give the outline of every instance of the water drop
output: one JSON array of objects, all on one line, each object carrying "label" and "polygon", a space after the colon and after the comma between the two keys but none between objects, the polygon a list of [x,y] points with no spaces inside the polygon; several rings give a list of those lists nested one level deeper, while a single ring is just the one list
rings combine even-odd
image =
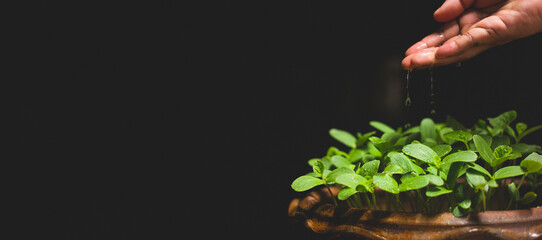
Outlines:
[{"label": "water drop", "polygon": [[436,102],[435,99],[434,82],[434,77],[433,73],[431,69],[429,69],[430,77],[430,103],[431,109],[430,114],[434,114],[436,113],[435,106]]},{"label": "water drop", "polygon": [[405,105],[406,107],[410,107],[411,105],[411,98],[409,97],[407,97],[405,101]]},{"label": "water drop", "polygon": [[406,80],[406,96],[405,105],[406,107],[410,107],[411,105],[410,93],[409,88],[411,73],[411,71],[407,71]]}]

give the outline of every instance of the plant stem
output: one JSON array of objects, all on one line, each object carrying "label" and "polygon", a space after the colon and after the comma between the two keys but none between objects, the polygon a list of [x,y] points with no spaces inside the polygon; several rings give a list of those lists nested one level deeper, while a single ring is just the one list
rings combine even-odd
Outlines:
[{"label": "plant stem", "polygon": [[353,195],[355,199],[354,200],[354,204],[357,208],[362,209],[363,207],[362,201],[359,194],[361,193],[357,193]]},{"label": "plant stem", "polygon": [[420,189],[415,190],[417,191],[419,199],[419,201],[423,207],[426,214],[428,211],[427,205],[428,204],[424,203],[424,199],[421,193]]},{"label": "plant stem", "polygon": [[404,213],[405,211],[405,210],[401,201],[400,202],[400,198],[399,194],[394,194],[394,195],[396,199],[396,208],[399,207]]},{"label": "plant stem", "polygon": [[370,209],[371,205],[370,200],[367,194],[368,193],[364,193],[363,195],[367,204],[367,209]]},{"label": "plant stem", "polygon": [[[524,183],[525,176],[526,178],[527,173],[525,173],[522,177],[519,184],[517,188],[517,189],[519,193],[520,186],[521,188],[523,181]],[[512,204],[513,200],[512,198],[511,198],[507,206],[506,210],[509,210]]]},{"label": "plant stem", "polygon": [[485,191],[482,189],[481,191],[482,197],[483,211],[486,211],[486,200]]},{"label": "plant stem", "polygon": [[332,192],[328,184],[325,184],[325,185],[329,192],[331,196],[331,197],[333,200],[335,206],[338,206],[337,199],[336,201],[335,197]]},{"label": "plant stem", "polygon": [[389,193],[386,192],[385,195],[385,210],[390,211],[391,209],[391,203],[389,197]]},{"label": "plant stem", "polygon": [[376,210],[377,210],[377,206],[375,193],[373,192],[371,192],[373,201],[373,209]]},{"label": "plant stem", "polygon": [[519,184],[517,188],[518,190],[519,192],[519,190],[522,185],[524,181],[526,176],[527,176],[526,172],[521,179]]}]

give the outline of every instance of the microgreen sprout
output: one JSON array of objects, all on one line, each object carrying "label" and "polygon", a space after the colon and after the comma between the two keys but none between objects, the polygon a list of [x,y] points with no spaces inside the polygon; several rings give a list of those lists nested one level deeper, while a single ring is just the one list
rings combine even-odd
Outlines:
[{"label": "microgreen sprout", "polygon": [[330,187],[335,186],[339,188],[339,193],[333,199],[335,205],[343,204],[355,208],[362,208],[375,210],[408,211],[430,214],[448,211],[459,217],[478,211],[515,209],[532,207],[542,205],[542,154],[541,146],[520,142],[524,137],[542,128],[542,124],[528,129],[527,124],[520,122],[511,127],[517,116],[516,111],[509,111],[486,121],[480,118],[472,128],[467,128],[456,120],[449,116],[444,123],[435,123],[431,118],[424,118],[419,125],[395,129],[381,122],[373,121],[368,124],[377,131],[353,134],[343,130],[333,129],[329,131],[330,136],[343,145],[339,147],[330,147],[324,157],[310,159],[308,163],[312,168],[311,172],[294,180],[291,186],[295,191],[302,192],[318,186],[326,187],[332,194]]}]

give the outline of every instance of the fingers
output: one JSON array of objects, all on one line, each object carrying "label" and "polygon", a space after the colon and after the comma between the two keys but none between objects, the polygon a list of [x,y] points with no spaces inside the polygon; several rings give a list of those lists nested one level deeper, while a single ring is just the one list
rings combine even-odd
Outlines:
[{"label": "fingers", "polygon": [[446,0],[441,7],[436,10],[433,15],[435,20],[441,22],[447,22],[453,20],[464,12],[470,7],[479,8],[485,8],[494,5],[503,1],[504,0],[476,0],[478,1],[472,0]]},{"label": "fingers", "polygon": [[468,59],[493,46],[498,42],[487,29],[481,28],[473,28],[464,34],[452,37],[439,47],[428,48],[416,53],[411,54],[406,57],[405,58],[402,63],[402,67],[409,70],[414,69],[421,69],[450,64]]},{"label": "fingers", "polygon": [[457,17],[473,4],[475,0],[446,0],[442,5],[442,6],[435,11],[433,15],[435,20],[441,22],[447,22],[452,20]]},{"label": "fingers", "polygon": [[417,52],[412,49],[417,46],[416,44],[407,51],[407,57],[403,60],[402,65],[404,69],[425,68],[444,65],[465,60],[493,46],[508,42],[504,37],[506,30],[506,26],[499,17],[495,16],[486,17],[484,13],[466,12],[459,21],[463,26],[461,30],[462,34],[457,31],[449,31],[456,34],[450,37],[446,36],[447,40],[440,45],[432,46],[427,45],[425,49],[417,49]]},{"label": "fingers", "polygon": [[476,46],[456,55],[452,55],[445,57],[436,57],[436,53],[439,48],[429,48],[423,51],[408,56],[403,59],[402,64],[403,69],[408,70],[419,69],[423,69],[446,65],[463,61],[469,59],[486,50],[491,47],[486,45],[482,45],[480,46]]},{"label": "fingers", "polygon": [[404,55],[410,55],[428,48],[436,47],[440,45],[450,38],[459,34],[459,25],[455,22],[449,22],[442,27],[441,30],[427,36],[423,39],[409,48]]}]

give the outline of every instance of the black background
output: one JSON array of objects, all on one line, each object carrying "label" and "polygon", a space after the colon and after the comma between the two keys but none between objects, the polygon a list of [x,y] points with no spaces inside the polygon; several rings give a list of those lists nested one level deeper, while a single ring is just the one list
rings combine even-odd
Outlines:
[{"label": "black background", "polygon": [[[542,122],[540,99],[540,34],[489,50],[458,67],[450,66],[434,69],[435,114],[431,116],[429,71],[414,71],[411,84],[412,107],[404,108],[406,72],[399,68],[403,53],[410,45],[441,26],[432,19],[432,13],[442,2],[431,0],[402,1],[228,1],[212,2],[148,1],[104,2],[44,1],[9,7],[6,22],[13,54],[5,68],[15,74],[4,83],[7,94],[2,106],[15,110],[13,123],[5,125],[16,133],[4,148],[18,152],[13,162],[20,164],[21,171],[4,183],[13,189],[18,213],[13,222],[25,226],[19,237],[26,239],[31,235],[60,239],[168,239],[242,236],[261,238],[309,238],[299,225],[290,225],[287,208],[291,198],[304,196],[290,189],[291,181],[310,170],[305,161],[324,155],[330,145],[342,147],[328,136],[328,129],[339,128],[354,132],[372,131],[367,122],[376,119],[397,128],[429,116],[440,122],[449,114],[469,126],[478,118],[492,117],[511,109],[517,109],[519,120],[531,125]],[[526,139],[541,143],[541,133]]]}]

